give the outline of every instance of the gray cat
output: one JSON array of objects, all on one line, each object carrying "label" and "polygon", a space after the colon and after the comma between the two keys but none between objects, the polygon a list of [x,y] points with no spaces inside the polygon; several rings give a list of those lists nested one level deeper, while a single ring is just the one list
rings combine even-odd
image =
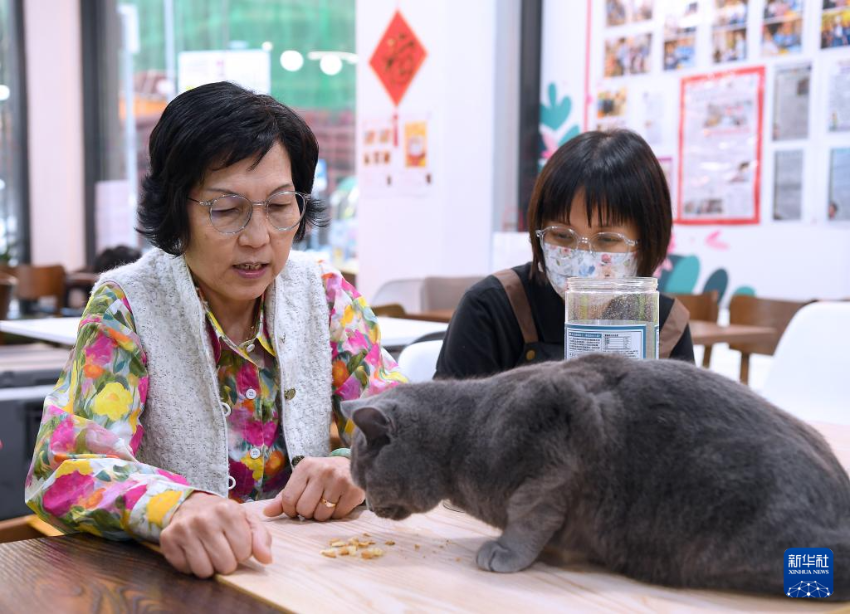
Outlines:
[{"label": "gray cat", "polygon": [[850,599],[850,480],[822,437],[809,426],[776,408],[744,386],[713,373],[679,361],[636,361],[611,355],[591,355],[577,360],[529,366],[479,380],[432,382],[399,386],[376,397],[342,403],[358,427],[352,447],[352,474],[378,516],[399,520],[429,510],[446,498],[479,519],[502,530],[502,536],[481,546],[476,559],[481,569],[512,573],[531,565],[547,545],[562,553],[578,554],[609,569],[643,581],[679,587],[732,589],[779,594],[783,591],[784,551],[792,547],[829,547],[834,552],[834,598]]}]

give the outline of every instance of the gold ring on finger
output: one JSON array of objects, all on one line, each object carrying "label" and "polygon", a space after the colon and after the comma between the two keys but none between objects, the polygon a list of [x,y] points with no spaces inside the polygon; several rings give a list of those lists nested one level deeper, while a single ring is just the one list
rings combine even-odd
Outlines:
[{"label": "gold ring on finger", "polygon": [[337,505],[337,503],[331,502],[324,498],[321,498],[320,503],[324,505],[329,508],[335,508]]}]

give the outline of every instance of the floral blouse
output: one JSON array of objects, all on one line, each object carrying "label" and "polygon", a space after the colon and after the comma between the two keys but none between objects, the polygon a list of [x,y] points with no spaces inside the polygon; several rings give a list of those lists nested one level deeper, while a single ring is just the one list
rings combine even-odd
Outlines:
[{"label": "floral blouse", "polygon": [[[132,309],[122,289],[115,284],[104,284],[91,296],[81,321],[76,344],[56,387],[46,399],[32,463],[26,482],[26,502],[41,518],[66,531],[84,531],[114,539],[134,538],[156,541],[179,505],[194,491],[182,476],[140,462],[134,457],[144,436],[144,409],[148,386],[146,357],[135,329]],[[271,498],[283,488],[291,472],[280,420],[279,381],[273,344],[270,340],[261,303],[252,338],[238,345],[228,338],[200,294],[207,316],[207,329],[216,360],[220,397],[228,421],[229,497],[238,501]],[[335,270],[321,262],[323,282],[329,306],[332,359],[334,418],[344,439],[352,432],[339,410],[340,401],[369,396],[406,381],[387,352],[381,348],[377,318],[357,291]]]}]

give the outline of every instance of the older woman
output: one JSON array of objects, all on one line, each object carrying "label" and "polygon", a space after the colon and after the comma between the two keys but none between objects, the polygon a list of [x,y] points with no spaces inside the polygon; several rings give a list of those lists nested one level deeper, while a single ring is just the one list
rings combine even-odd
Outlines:
[{"label": "older woman", "polygon": [[76,346],[54,391],[47,398],[26,490],[27,504],[43,518],[65,531],[85,531],[110,538],[158,541],[168,561],[181,571],[203,577],[232,571],[250,555],[262,562],[271,561],[269,533],[236,503],[271,498],[266,515],[298,515],[320,521],[347,516],[365,497],[351,481],[347,449],[330,450],[331,416],[345,437],[346,427],[338,402],[376,393],[405,379],[381,346],[376,318],[359,294],[332,268],[290,248],[322,214],[310,195],[319,149],[313,133],[298,115],[269,96],[257,95],[230,83],[215,83],[188,91],[169,104],[150,138],[151,170],[145,180],[139,213],[141,229],[155,247],[137,262],[105,273],[94,289],[80,325]]}]

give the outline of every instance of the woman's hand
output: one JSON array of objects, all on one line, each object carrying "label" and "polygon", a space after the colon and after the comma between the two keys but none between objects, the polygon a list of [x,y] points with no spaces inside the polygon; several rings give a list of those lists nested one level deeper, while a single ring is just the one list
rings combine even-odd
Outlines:
[{"label": "woman's hand", "polygon": [[248,512],[240,505],[223,497],[202,492],[194,492],[182,503],[174,514],[169,525],[162,532],[160,538],[161,550],[170,564],[183,573],[191,573],[202,578],[210,577],[215,573],[229,574],[236,570],[238,564],[253,556],[259,562],[266,564],[271,562],[271,536],[260,520]]},{"label": "woman's hand", "polygon": [[318,521],[343,518],[365,499],[365,492],[353,484],[350,472],[350,461],[343,457],[308,457],[298,463],[283,491],[262,510],[266,516],[277,516],[283,513],[293,518],[298,515]]}]

